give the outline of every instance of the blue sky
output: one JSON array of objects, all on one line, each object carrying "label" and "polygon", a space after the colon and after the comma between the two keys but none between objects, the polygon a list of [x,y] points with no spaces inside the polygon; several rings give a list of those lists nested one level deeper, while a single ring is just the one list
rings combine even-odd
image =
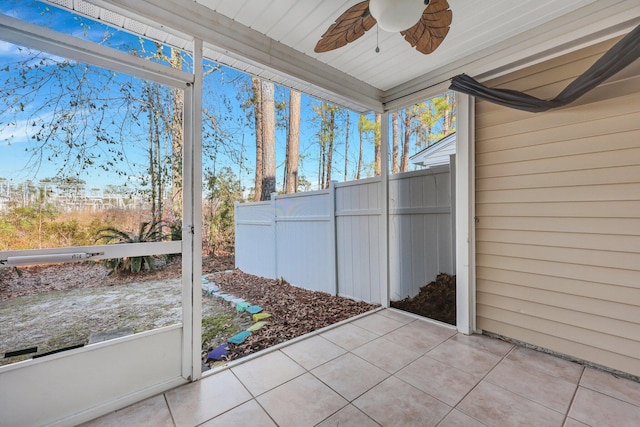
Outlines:
[{"label": "blue sky", "polygon": [[[240,176],[243,186],[251,188],[255,158],[255,136],[252,123],[242,105],[249,95],[242,87],[250,84],[250,77],[234,70],[224,67],[205,78],[204,107],[216,117],[218,143],[213,144],[205,128],[205,145],[216,147],[215,163],[210,155],[202,160],[206,170],[218,170],[227,166]],[[34,143],[34,113],[39,120],[37,125],[50,123],[51,111],[45,107],[35,112],[39,99],[25,105],[23,110],[11,115],[0,112],[0,176],[17,182],[26,179],[36,180],[54,176],[62,167],[60,157],[36,164],[29,160]],[[22,20],[51,28],[64,33],[102,43],[114,48],[128,51],[133,47],[151,52],[156,50],[152,42],[142,42],[135,36],[71,14],[63,10],[35,1],[4,0],[0,5],[0,12]],[[135,143],[126,142],[126,164],[118,166],[125,174],[115,174],[104,164],[109,155],[107,147],[86,129],[82,138],[85,144],[92,147],[93,166],[77,171],[79,178],[87,181],[87,188],[124,183],[128,177],[132,184],[144,173],[146,130],[129,122],[127,126],[128,137],[135,137]],[[300,150],[301,155],[300,174],[313,183],[317,181],[318,160],[317,129],[318,124],[312,109],[319,101],[303,94],[302,100]],[[18,61],[23,61],[29,52],[0,40],[0,85],[4,85],[8,78],[16,76],[18,72],[13,65]],[[354,178],[358,153],[358,114],[351,112],[349,135],[349,180]],[[134,85],[143,83],[124,75],[110,76],[108,71],[95,68],[87,76],[96,86],[110,79],[115,94],[119,85],[128,84]],[[277,189],[281,189],[285,156],[286,129],[278,126],[276,136]],[[345,126],[342,122],[342,130],[337,134],[332,179],[343,180]],[[110,134],[121,133],[123,112],[111,105],[103,109],[114,118]],[[64,59],[44,54],[38,58],[41,70],[46,70]],[[363,172],[370,175],[373,158],[373,144],[368,140],[365,144],[365,163],[368,167]],[[86,111],[79,111],[78,115],[83,116],[88,129],[95,126],[98,119]],[[288,100],[288,89],[276,86],[276,101]],[[189,57],[185,55],[186,72],[190,67]],[[67,159],[67,169],[73,165],[73,159]],[[52,92],[45,85],[42,92]]]}]

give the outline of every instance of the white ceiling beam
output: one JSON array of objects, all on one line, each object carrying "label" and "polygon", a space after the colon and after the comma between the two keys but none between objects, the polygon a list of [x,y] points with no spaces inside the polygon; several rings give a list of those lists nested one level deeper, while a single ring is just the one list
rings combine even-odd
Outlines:
[{"label": "white ceiling beam", "polygon": [[7,42],[66,58],[120,72],[159,83],[181,88],[193,81],[193,75],[188,73],[142,59],[129,54],[51,30],[47,28],[19,20],[6,15],[0,14],[0,39]]},{"label": "white ceiling beam", "polygon": [[351,76],[276,41],[225,16],[219,14],[204,6],[192,1],[168,0],[88,0],[94,4],[111,9],[130,17],[142,16],[160,24],[200,39],[220,49],[224,54],[263,68],[268,68],[274,71],[311,84],[352,102],[363,106],[366,110],[382,111],[382,91]]},{"label": "white ceiling beam", "polygon": [[496,45],[479,51],[467,57],[449,64],[425,75],[399,85],[384,92],[383,97],[384,108],[388,111],[403,108],[446,91],[451,78],[462,73],[466,73],[479,80],[484,81],[570,52],[620,35],[628,32],[640,23],[640,3],[624,0],[601,0],[590,4]]}]

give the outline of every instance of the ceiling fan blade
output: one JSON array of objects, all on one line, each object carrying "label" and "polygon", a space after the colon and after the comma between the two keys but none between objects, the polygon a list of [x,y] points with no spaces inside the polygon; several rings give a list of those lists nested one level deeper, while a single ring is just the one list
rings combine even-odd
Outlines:
[{"label": "ceiling fan blade", "polygon": [[375,25],[376,21],[369,11],[369,0],[366,0],[359,3],[346,10],[326,31],[318,42],[314,49],[315,52],[320,53],[330,51],[342,47],[351,42],[361,37],[364,33]]},{"label": "ceiling fan blade", "polygon": [[436,50],[448,33],[452,20],[452,12],[449,8],[448,0],[432,0],[425,9],[418,23],[407,30],[401,32],[406,41],[408,42],[420,52],[424,54],[429,54]]}]

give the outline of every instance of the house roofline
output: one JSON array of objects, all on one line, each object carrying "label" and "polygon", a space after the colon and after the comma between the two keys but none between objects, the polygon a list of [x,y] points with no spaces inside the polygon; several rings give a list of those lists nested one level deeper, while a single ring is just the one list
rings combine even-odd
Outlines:
[{"label": "house roofline", "polygon": [[431,145],[421,150],[413,155],[409,159],[410,161],[423,154],[435,151],[439,149],[448,142],[447,140],[453,139],[457,132],[453,132],[437,141]]}]

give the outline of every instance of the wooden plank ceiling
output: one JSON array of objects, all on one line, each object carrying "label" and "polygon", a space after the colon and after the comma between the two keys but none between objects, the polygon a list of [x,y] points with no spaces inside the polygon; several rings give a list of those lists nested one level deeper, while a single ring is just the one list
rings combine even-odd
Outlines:
[{"label": "wooden plank ceiling", "polygon": [[[195,0],[178,2],[170,0],[49,0],[54,3],[128,30],[183,48],[191,38],[180,34],[192,28],[171,28],[171,16],[165,16],[170,8],[177,18],[202,17],[201,23],[222,24],[224,43],[217,45],[215,40],[205,40],[205,55],[221,63],[362,111],[376,104],[389,106],[422,94],[428,88],[461,72],[476,76],[524,65],[530,60],[574,49],[580,44],[589,43],[628,31],[640,14],[640,4],[626,0],[490,0],[486,1],[448,0],[454,16],[449,34],[437,50],[430,55],[423,55],[410,46],[399,33],[389,33],[374,27],[358,40],[334,51],[315,54],[314,46],[326,29],[347,9],[361,0]],[[259,64],[264,56],[286,58],[283,65]],[[349,106],[348,98],[356,90],[366,92],[366,102],[357,99]],[[236,51],[228,39],[237,37],[241,40]],[[144,16],[150,9],[157,9],[159,14],[154,17]],[[341,84],[346,88],[343,93],[335,88]],[[344,82],[334,82],[340,76],[345,76]],[[256,41],[255,47],[251,47],[251,39]]]},{"label": "wooden plank ceiling", "polygon": [[384,91],[444,66],[448,63],[463,58],[476,51],[489,47],[588,4],[594,0],[493,0],[489,1],[449,0],[453,16],[450,32],[440,47],[431,55],[423,55],[414,49],[397,33],[378,32],[380,52],[376,54],[376,31],[375,27],[358,40],[343,48],[330,52],[318,54],[313,51],[314,46],[324,32],[344,10],[359,2],[359,0],[331,0],[327,1],[303,0],[195,0],[211,9],[292,48],[340,70]]}]

